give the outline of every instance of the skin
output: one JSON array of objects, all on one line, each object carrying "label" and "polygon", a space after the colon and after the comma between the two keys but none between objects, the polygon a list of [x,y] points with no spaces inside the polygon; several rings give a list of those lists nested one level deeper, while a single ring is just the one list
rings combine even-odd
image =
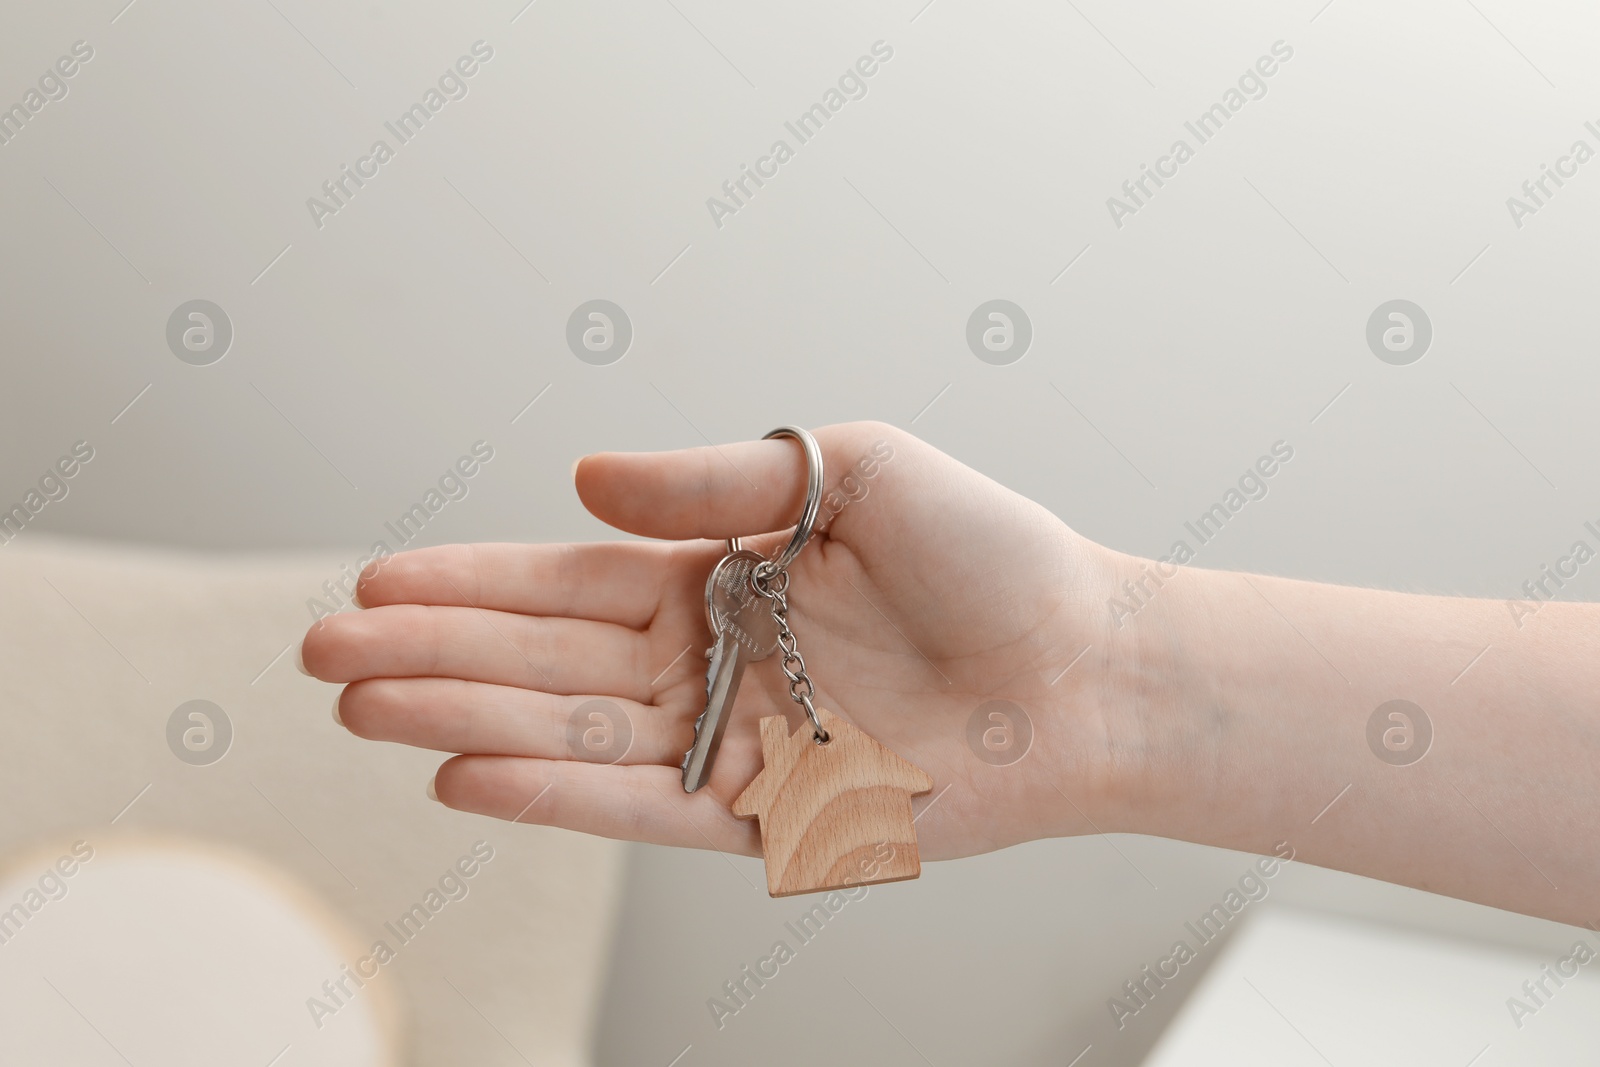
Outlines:
[{"label": "skin", "polygon": [[[1422,596],[1155,564],[1090,543],[1044,509],[892,426],[857,422],[817,430],[831,487],[885,441],[892,449],[846,504],[791,565],[790,621],[823,704],[933,775],[934,791],[913,801],[923,858],[952,859],[1043,837],[1128,831],[1272,855],[1286,841],[1296,859],[1573,924],[1600,924],[1600,838],[1591,831],[1600,805],[1600,608],[1551,602],[1518,617],[1505,602]],[[759,855],[757,824],[730,816],[730,803],[760,769],[757,720],[776,713],[802,724],[775,658],[749,668],[708,785],[685,795],[678,766],[705,698],[704,583],[728,536],[779,529],[745,544],[770,554],[804,503],[804,471],[795,442],[777,439],[663,453],[587,455],[574,469],[583,505],[617,530],[661,540],[562,545],[452,545],[403,553],[368,569],[357,588],[363,610],[322,619],[303,639],[303,669],[343,688],[334,715],[357,736],[458,753],[441,765],[430,791],[451,808],[618,838]],[[1002,767],[978,758],[967,739],[978,706],[999,699],[1019,705],[1034,735],[1024,757]],[[622,709],[634,738],[618,763],[600,763],[567,726],[578,706],[600,696]],[[1368,718],[1397,697],[1420,705],[1433,729],[1429,748],[1411,720],[1382,720],[1401,753],[1368,744]],[[1132,606],[1122,583],[1144,580],[1136,614],[1110,610],[1112,597]]]}]

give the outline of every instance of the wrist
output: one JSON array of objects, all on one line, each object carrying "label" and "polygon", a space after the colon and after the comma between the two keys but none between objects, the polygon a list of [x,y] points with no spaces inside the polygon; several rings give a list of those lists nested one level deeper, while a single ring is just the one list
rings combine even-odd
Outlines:
[{"label": "wrist", "polygon": [[1321,654],[1324,646],[1343,659],[1340,632],[1317,622],[1317,609],[1303,601],[1306,583],[1165,564],[1121,555],[1116,562],[1121,608],[1109,628],[1126,641],[1115,687],[1122,732],[1134,740],[1139,758],[1122,761],[1127,770],[1120,794],[1121,825],[1126,831],[1266,854],[1288,832],[1304,833],[1318,805],[1359,776],[1366,752],[1348,743],[1350,715],[1363,703],[1355,686]]},{"label": "wrist", "polygon": [[1040,733],[1044,750],[1029,788],[1034,809],[1053,814],[1038,836],[1068,836],[1094,832],[1166,835],[1164,818],[1192,787],[1194,758],[1200,747],[1193,720],[1185,714],[1180,685],[1191,625],[1180,620],[1193,610],[1179,605],[1178,588],[1202,577],[1113,551],[1067,530],[1059,578],[1064,591],[1048,648],[1059,664],[1044,671],[1049,716]]},{"label": "wrist", "polygon": [[[1141,834],[1225,845],[1239,838],[1237,823],[1255,824],[1251,813],[1270,801],[1275,784],[1256,775],[1277,762],[1250,716],[1258,715],[1261,679],[1243,676],[1236,661],[1238,648],[1258,640],[1243,629],[1250,605],[1238,603],[1240,576],[1165,563],[1115,552],[1068,531],[1063,540],[1059,625],[1051,627],[1050,655],[1061,657],[1044,674],[1049,714],[1038,738],[1043,750],[1027,785],[1026,806],[1051,814],[1032,836],[1064,836],[1096,832]],[[1281,733],[1286,724],[1268,717],[1267,734]]]},{"label": "wrist", "polygon": [[1105,646],[1101,701],[1106,725],[1106,830],[1194,840],[1220,814],[1213,810],[1227,775],[1221,738],[1238,724],[1229,724],[1238,704],[1223,692],[1215,648],[1229,639],[1230,613],[1218,573],[1103,550],[1106,596],[1094,607]]}]

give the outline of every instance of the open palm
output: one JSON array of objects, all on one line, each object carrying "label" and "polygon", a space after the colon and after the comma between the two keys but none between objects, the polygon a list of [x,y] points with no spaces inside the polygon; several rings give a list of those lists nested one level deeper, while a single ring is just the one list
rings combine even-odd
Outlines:
[{"label": "open palm", "polygon": [[[760,771],[759,718],[784,713],[795,730],[804,722],[775,657],[749,666],[708,784],[692,796],[681,791],[679,766],[705,698],[705,581],[726,537],[792,525],[803,501],[804,465],[794,441],[774,440],[656,454],[600,454],[586,458],[575,475],[580,496],[594,515],[620,529],[670,541],[558,545],[456,545],[398,554],[364,577],[358,592],[365,611],[326,618],[307,634],[301,654],[309,674],[348,685],[337,702],[337,717],[357,735],[462,754],[441,766],[433,788],[449,807],[627,839],[759,854],[757,827],[730,815],[731,801]],[[970,854],[1049,834],[1089,828],[1087,813],[1107,792],[1105,727],[1093,628],[1110,579],[1100,553],[1044,510],[907,434],[879,423],[855,423],[815,431],[827,464],[825,525],[790,568],[790,621],[817,689],[817,700],[933,775],[934,791],[917,801],[920,850],[930,860]],[[746,538],[746,546],[769,553],[787,534]]]}]

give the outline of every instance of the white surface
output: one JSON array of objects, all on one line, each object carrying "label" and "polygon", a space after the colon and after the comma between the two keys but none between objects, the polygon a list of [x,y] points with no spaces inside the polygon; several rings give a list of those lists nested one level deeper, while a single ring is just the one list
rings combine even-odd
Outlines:
[{"label": "white surface", "polygon": [[[1592,1063],[1600,1044],[1600,956],[1560,984],[1545,978],[1549,995],[1540,1006],[1523,990],[1523,982],[1536,982],[1580,941],[1600,953],[1600,934],[1574,931],[1566,950],[1543,955],[1424,934],[1391,926],[1267,905],[1231,938],[1143,1067],[1325,1067],[1329,1064],[1395,1067],[1437,1064],[1483,1067]],[[1514,1017],[1506,1002],[1514,997],[1536,1009]]]}]

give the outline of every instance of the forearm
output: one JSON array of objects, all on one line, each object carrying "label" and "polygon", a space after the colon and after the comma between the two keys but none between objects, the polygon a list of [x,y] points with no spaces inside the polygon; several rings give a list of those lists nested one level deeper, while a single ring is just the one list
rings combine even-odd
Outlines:
[{"label": "forearm", "polygon": [[[1163,836],[1264,853],[1287,840],[1299,860],[1575,924],[1600,923],[1600,655],[1600,605],[1550,603],[1517,622],[1505,602],[1402,594],[1226,572],[1187,570],[1166,581],[1122,629],[1136,630],[1145,681],[1135,716],[1143,725],[1141,829]],[[1368,727],[1380,706],[1400,698],[1422,710],[1393,706]]]}]

